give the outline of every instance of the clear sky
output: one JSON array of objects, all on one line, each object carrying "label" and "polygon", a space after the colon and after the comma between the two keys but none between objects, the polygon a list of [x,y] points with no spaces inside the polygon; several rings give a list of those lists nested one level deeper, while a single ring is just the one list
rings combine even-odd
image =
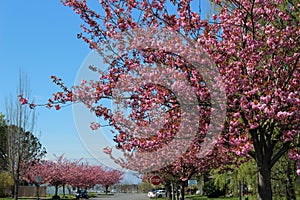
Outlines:
[{"label": "clear sky", "polygon": [[[48,0],[44,1],[38,0],[22,0],[14,1],[1,1],[0,12],[0,68],[2,76],[0,80],[0,112],[5,112],[5,98],[10,95],[16,95],[16,89],[20,70],[28,75],[32,92],[32,97],[36,98],[36,102],[45,102],[59,88],[51,82],[50,76],[55,75],[62,78],[67,85],[73,85],[77,72],[85,58],[90,52],[89,46],[75,36],[80,32],[81,19],[69,8],[64,6],[57,0]],[[84,157],[89,159],[91,156],[82,144],[75,127],[73,120],[71,107],[58,111],[41,108],[37,108],[38,114],[37,129],[41,131],[40,141],[47,149],[49,158],[53,158],[54,153],[58,155],[65,153],[66,157],[72,159]]]}]

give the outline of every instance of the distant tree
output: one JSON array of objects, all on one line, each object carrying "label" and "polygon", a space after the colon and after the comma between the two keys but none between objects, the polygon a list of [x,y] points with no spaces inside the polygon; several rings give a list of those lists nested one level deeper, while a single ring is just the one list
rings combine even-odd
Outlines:
[{"label": "distant tree", "polygon": [[7,125],[5,120],[5,116],[1,113],[0,114],[0,170],[6,171],[8,169],[7,152]]},{"label": "distant tree", "polygon": [[54,194],[53,198],[59,198],[58,193],[58,188],[66,184],[68,184],[67,183],[69,179],[69,174],[68,170],[69,168],[68,166],[70,162],[65,158],[62,155],[57,157],[56,161],[48,161],[45,166],[46,168],[45,172],[47,173],[47,183],[55,187],[55,196]]},{"label": "distant tree", "polygon": [[41,178],[40,183],[45,184],[47,184],[55,187],[55,193],[53,197],[54,198],[59,198],[58,193],[59,186],[60,187],[66,185],[70,179],[71,174],[72,176],[71,169],[75,167],[71,165],[73,164],[72,163],[61,155],[62,156],[57,156],[55,161],[47,160],[43,160],[39,162],[34,163],[29,169],[24,177],[24,181],[34,184],[38,185],[36,177],[40,176]]},{"label": "distant tree", "polygon": [[99,184],[100,184],[105,187],[105,193],[108,193],[108,189],[109,187],[118,183],[122,180],[123,176],[123,172],[122,172],[118,170],[112,170],[106,169],[103,173],[101,177],[99,177]]},{"label": "distant tree", "polygon": [[95,185],[96,185],[97,179],[98,179],[102,176],[103,172],[103,169],[99,166],[91,166],[86,162],[79,162],[77,161],[70,170],[70,178],[68,183],[79,190],[80,189],[84,189],[92,187]]},{"label": "distant tree", "polygon": [[237,168],[233,166],[230,170],[223,171],[221,167],[212,171],[213,180],[215,185],[222,190],[224,189],[228,189],[227,192],[236,196],[239,195],[241,199],[243,197],[242,196],[249,192],[253,194],[257,194],[257,188],[254,187],[257,185],[257,168],[253,159],[250,160],[242,164],[238,167]]},{"label": "distant tree", "polygon": [[6,196],[5,195],[5,194],[3,190],[4,189],[10,188],[14,185],[12,177],[10,173],[8,172],[3,171],[1,172],[0,173],[0,197]]},{"label": "distant tree", "polygon": [[145,193],[151,190],[152,190],[152,185],[148,182],[143,182],[138,185],[139,191],[140,192]]},{"label": "distant tree", "polygon": [[39,181],[40,184],[46,184],[49,178],[47,174],[48,174],[47,167],[48,166],[47,163],[53,161],[49,161],[41,160],[40,162],[36,162],[32,165],[31,165],[27,171],[26,175],[22,179],[28,183],[33,184],[38,184],[37,180],[37,176],[39,176],[42,178]]},{"label": "distant tree", "polygon": [[[37,137],[33,134],[35,122],[35,114],[34,110],[30,109],[26,106],[22,106],[17,98],[16,99],[11,96],[6,99],[6,109],[7,131],[7,153],[8,169],[12,175],[14,182],[14,199],[17,200],[18,198],[18,187],[22,178],[27,171],[30,165],[35,161],[41,159],[45,155],[46,151],[42,146]],[[23,77],[20,72],[19,83],[17,90],[17,94],[23,94],[29,97],[29,82],[27,78],[23,79]]]}]

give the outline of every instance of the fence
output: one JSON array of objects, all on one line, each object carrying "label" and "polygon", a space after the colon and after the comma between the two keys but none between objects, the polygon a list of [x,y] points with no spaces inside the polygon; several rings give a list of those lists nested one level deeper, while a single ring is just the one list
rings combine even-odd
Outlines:
[{"label": "fence", "polygon": [[[37,193],[37,187],[35,186],[19,186],[19,197],[36,197]],[[46,195],[46,186],[40,186],[39,191],[39,196],[41,197],[45,197]],[[5,196],[12,196],[12,190],[8,188],[4,188],[6,189],[2,189],[2,194]],[[1,195],[1,190],[0,193]]]}]

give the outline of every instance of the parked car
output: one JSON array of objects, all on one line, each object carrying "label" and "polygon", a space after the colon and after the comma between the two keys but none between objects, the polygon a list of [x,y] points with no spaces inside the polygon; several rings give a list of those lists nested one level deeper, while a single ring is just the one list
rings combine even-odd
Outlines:
[{"label": "parked car", "polygon": [[155,190],[148,192],[148,197],[151,198],[161,198],[166,197],[166,191],[164,190]]},{"label": "parked car", "polygon": [[166,195],[166,191],[164,190],[156,190],[156,196],[159,198],[163,198],[164,197],[165,199]]},{"label": "parked car", "polygon": [[77,199],[83,198],[88,199],[89,197],[87,190],[78,190],[75,195],[76,196],[76,200]]},{"label": "parked car", "polygon": [[148,197],[151,198],[155,198],[156,197],[156,193],[154,189],[153,191],[149,191],[148,193]]}]

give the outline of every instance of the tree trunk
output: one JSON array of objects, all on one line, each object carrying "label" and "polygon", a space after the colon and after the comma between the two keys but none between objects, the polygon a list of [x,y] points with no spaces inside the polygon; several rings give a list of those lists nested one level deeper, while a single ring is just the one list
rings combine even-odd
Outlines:
[{"label": "tree trunk", "polygon": [[271,181],[271,169],[268,167],[259,167],[258,174],[258,199],[261,200],[272,200],[272,196]]},{"label": "tree trunk", "polygon": [[180,193],[178,191],[180,190],[180,186],[179,188],[178,183],[176,183],[176,200],[178,200],[180,195]]},{"label": "tree trunk", "polygon": [[58,196],[58,185],[55,185],[55,196]]},{"label": "tree trunk", "polygon": [[174,183],[172,180],[171,185],[171,200],[175,200],[175,196],[177,193],[177,187],[175,191],[175,188]]},{"label": "tree trunk", "polygon": [[185,191],[186,181],[181,181],[181,191],[180,189],[181,198],[179,199],[184,200],[185,196]]},{"label": "tree trunk", "polygon": [[286,188],[286,199],[289,200],[296,200],[296,196],[295,192],[294,183],[292,175],[292,170],[295,170],[293,166],[291,165],[293,165],[292,161],[287,160],[289,161],[288,162],[286,172],[286,184],[285,182]]},{"label": "tree trunk", "polygon": [[19,190],[19,182],[20,181],[16,180],[14,182],[14,200],[18,200]]},{"label": "tree trunk", "polygon": [[171,184],[168,180],[165,185],[166,191],[166,198],[170,200],[171,200],[172,191]]},{"label": "tree trunk", "polygon": [[65,184],[63,184],[63,197],[65,197]]},{"label": "tree trunk", "polygon": [[108,194],[108,187],[110,186],[105,186],[105,194]]},{"label": "tree trunk", "polygon": [[71,188],[69,187],[67,187],[68,191],[68,194],[71,195]]}]

